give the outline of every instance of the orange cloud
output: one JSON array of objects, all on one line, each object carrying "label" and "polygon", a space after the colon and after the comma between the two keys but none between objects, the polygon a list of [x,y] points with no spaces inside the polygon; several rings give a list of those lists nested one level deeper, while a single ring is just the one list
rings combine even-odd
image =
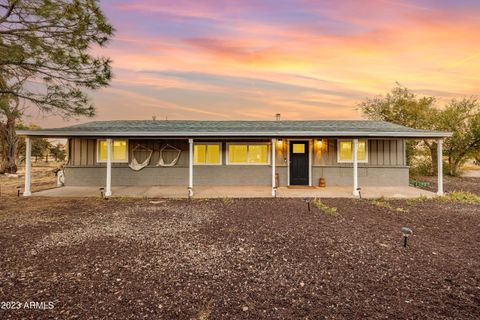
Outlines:
[{"label": "orange cloud", "polygon": [[[175,118],[248,118],[255,119],[270,118],[278,112],[291,119],[312,118],[360,118],[354,106],[363,98],[389,90],[397,81],[419,93],[435,94],[440,100],[456,96],[480,94],[480,43],[478,39],[480,6],[470,7],[459,2],[448,7],[444,3],[420,1],[367,0],[274,2],[249,0],[243,1],[147,1],[113,2],[107,9],[118,31],[110,46],[95,50],[96,54],[110,56],[114,62],[114,75],[113,87],[94,95],[100,118],[129,117],[128,109],[135,110],[131,116],[149,118],[155,110]],[[121,106],[122,112],[117,112],[116,105]]]}]

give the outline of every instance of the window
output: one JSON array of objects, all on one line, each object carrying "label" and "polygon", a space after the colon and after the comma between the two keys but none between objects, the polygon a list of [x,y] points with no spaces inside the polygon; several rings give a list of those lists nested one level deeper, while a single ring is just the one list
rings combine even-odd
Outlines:
[{"label": "window", "polygon": [[194,165],[221,165],[221,143],[194,143]]},{"label": "window", "polygon": [[249,164],[256,165],[269,164],[269,145],[266,143],[233,143],[228,145],[228,164]]},{"label": "window", "polygon": [[293,146],[293,153],[305,153],[305,144],[303,143],[298,144],[294,143]]},{"label": "window", "polygon": [[[128,144],[126,139],[114,139],[112,142],[112,162],[128,162]],[[102,163],[107,161],[107,139],[102,139],[97,141],[97,162]]]},{"label": "window", "polygon": [[[340,163],[348,163],[353,162],[353,140],[338,140],[337,161]],[[358,144],[357,156],[358,162],[362,162],[364,163],[368,162],[367,145],[367,140],[359,139]]]}]

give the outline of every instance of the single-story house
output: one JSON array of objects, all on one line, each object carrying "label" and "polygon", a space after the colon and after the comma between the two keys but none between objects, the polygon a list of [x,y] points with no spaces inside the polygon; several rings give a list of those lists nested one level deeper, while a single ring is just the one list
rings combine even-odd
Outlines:
[{"label": "single-story house", "polygon": [[[185,186],[185,192],[192,196],[196,186],[238,186],[271,186],[272,196],[276,195],[276,187],[297,185],[318,186],[320,178],[329,186],[350,186],[353,194],[358,195],[359,186],[409,186],[409,169],[407,165],[405,144],[408,139],[436,139],[438,143],[438,154],[442,154],[442,141],[451,133],[420,130],[380,121],[347,120],[287,121],[183,121],[159,120],[136,120],[132,121],[98,121],[61,128],[29,130],[22,130],[17,133],[26,137],[26,153],[25,196],[30,196],[30,158],[32,137],[63,138],[68,139],[68,160],[64,172],[66,186],[91,186],[104,187],[106,196],[112,196],[112,186]],[[439,156],[438,195],[443,194],[442,171],[442,162]]]}]

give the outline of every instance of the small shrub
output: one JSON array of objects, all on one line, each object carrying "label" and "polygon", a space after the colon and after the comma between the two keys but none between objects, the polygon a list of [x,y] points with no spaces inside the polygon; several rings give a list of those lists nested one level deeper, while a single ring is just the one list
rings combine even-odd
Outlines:
[{"label": "small shrub", "polygon": [[400,207],[393,207],[392,204],[387,201],[382,197],[382,198],[371,200],[370,203],[378,207],[384,208],[398,212],[403,212],[401,213],[408,212],[408,210]]},{"label": "small shrub", "polygon": [[421,197],[407,199],[406,202],[408,206],[412,206],[418,203],[421,203],[426,201],[430,199],[424,195],[419,196]]},{"label": "small shrub", "polygon": [[432,166],[430,161],[414,161],[410,167],[409,172],[410,170],[410,176],[431,176],[432,174]]},{"label": "small shrub", "polygon": [[323,203],[320,199],[316,198],[312,201],[312,202],[314,206],[321,210],[322,211],[327,214],[334,215],[337,213],[337,208],[334,207],[330,207]]},{"label": "small shrub", "polygon": [[389,209],[393,209],[393,208],[390,203],[386,202],[384,198],[378,198],[380,199],[375,199],[370,201],[370,203],[378,207],[386,208]]},{"label": "small shrub", "polygon": [[222,201],[225,205],[229,205],[233,203],[234,201],[233,199],[228,197],[224,197],[223,199],[222,197]]},{"label": "small shrub", "polygon": [[414,180],[416,179],[410,179],[409,183],[410,185],[410,186],[423,188],[431,186],[429,182]]},{"label": "small shrub", "polygon": [[478,196],[474,194],[469,192],[459,191],[455,191],[447,194],[441,197],[438,197],[439,200],[444,201],[459,203],[480,204],[480,196]]}]

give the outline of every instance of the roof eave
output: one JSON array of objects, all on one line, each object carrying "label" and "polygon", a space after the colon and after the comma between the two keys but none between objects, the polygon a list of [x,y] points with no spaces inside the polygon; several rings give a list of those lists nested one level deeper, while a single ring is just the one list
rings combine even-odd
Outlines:
[{"label": "roof eave", "polygon": [[17,135],[21,136],[54,137],[61,137],[65,138],[70,137],[154,137],[216,137],[220,136],[231,137],[275,137],[298,136],[331,137],[349,137],[353,136],[366,137],[394,137],[417,138],[443,138],[452,136],[452,132],[383,132],[363,131],[365,132],[345,131],[338,132],[330,131],[303,131],[281,132],[277,131],[267,132],[162,132],[152,131],[148,132],[140,131],[123,132],[113,131],[79,131],[35,130],[18,130]]}]

